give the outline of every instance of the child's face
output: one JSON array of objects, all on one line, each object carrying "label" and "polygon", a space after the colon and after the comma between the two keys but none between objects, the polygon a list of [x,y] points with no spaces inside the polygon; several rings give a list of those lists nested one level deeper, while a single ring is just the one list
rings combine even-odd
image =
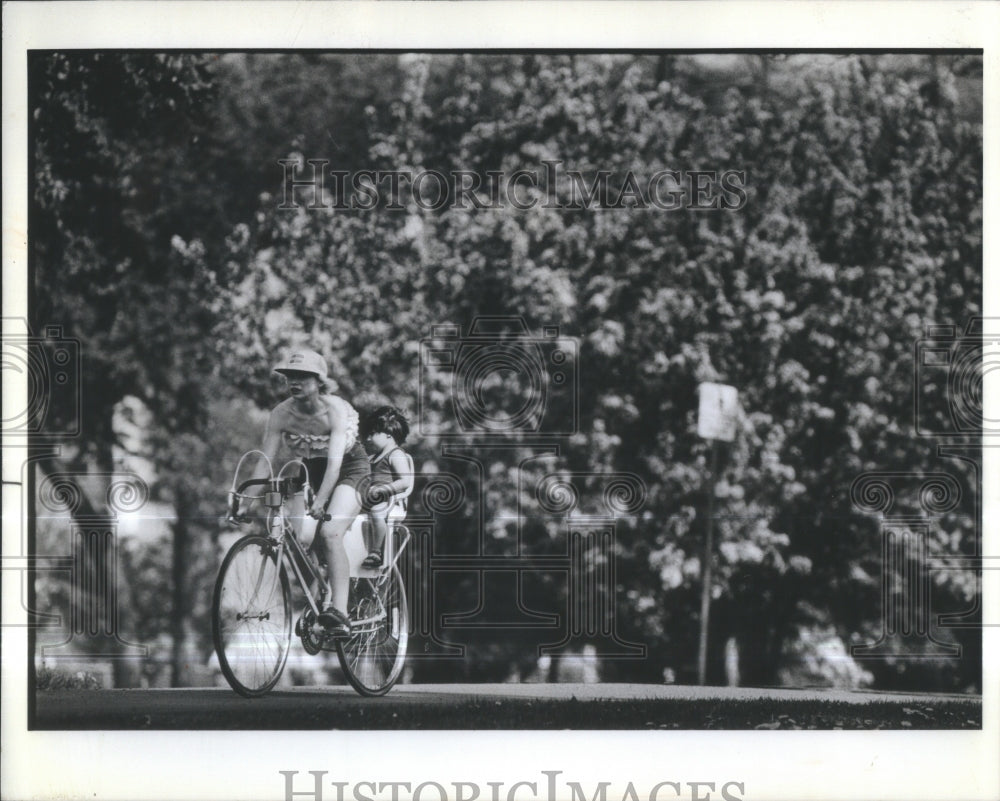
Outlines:
[{"label": "child's face", "polygon": [[395,442],[389,434],[384,432],[373,432],[366,437],[366,449],[370,452],[377,453]]}]

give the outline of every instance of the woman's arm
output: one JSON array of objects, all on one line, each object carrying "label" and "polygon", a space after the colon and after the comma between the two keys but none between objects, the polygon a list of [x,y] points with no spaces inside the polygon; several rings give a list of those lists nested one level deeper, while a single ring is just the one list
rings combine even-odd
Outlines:
[{"label": "woman's arm", "polygon": [[[251,476],[251,480],[272,478],[273,464],[281,444],[281,434],[283,425],[281,412],[275,408],[269,416],[266,426],[261,450],[267,458],[258,457],[254,471]],[[241,498],[237,509],[234,513],[236,518],[242,518],[247,515],[252,501],[248,502]],[[252,497],[262,497],[264,489],[256,488],[260,495]]]},{"label": "woman's arm", "polygon": [[327,468],[321,485],[317,493],[310,511],[311,515],[318,518],[325,514],[325,507],[331,496],[338,480],[347,443],[346,421],[343,412],[334,401],[327,401],[328,407],[328,417],[330,424],[330,433]]},{"label": "woman's arm", "polygon": [[261,451],[266,455],[267,459],[260,458],[253,478],[264,478],[269,477],[269,463],[272,467],[281,444],[281,438],[283,426],[283,415],[280,410],[276,408],[271,413],[267,422]]}]

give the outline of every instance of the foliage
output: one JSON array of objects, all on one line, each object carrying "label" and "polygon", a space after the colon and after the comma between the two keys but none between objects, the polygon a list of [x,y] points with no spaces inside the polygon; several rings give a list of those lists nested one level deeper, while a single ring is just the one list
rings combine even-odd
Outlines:
[{"label": "foliage", "polygon": [[[641,519],[619,521],[621,569],[634,583],[620,617],[630,619],[634,608],[672,609],[640,636],[684,673],[690,649],[707,469],[707,447],[693,435],[694,393],[698,380],[723,380],[740,387],[745,416],[715,493],[727,513],[719,528],[718,620],[742,638],[751,680],[773,680],[785,639],[831,605],[845,642],[870,636],[877,602],[869,578],[879,553],[871,521],[851,516],[848,490],[856,476],[873,469],[932,470],[932,448],[912,436],[910,353],[924,326],[935,319],[960,320],[980,310],[979,130],[954,121],[954,104],[926,90],[926,74],[908,81],[861,59],[838,59],[829,70],[766,92],[757,85],[726,90],[711,108],[685,91],[685,80],[657,82],[653,59],[527,56],[399,60],[405,87],[388,128],[373,131],[372,167],[473,171],[535,169],[547,158],[620,177],[630,170],[739,168],[748,174],[746,209],[731,213],[657,213],[631,208],[496,210],[456,209],[373,214],[326,211],[272,212],[258,233],[269,244],[253,253],[244,286],[269,287],[251,297],[280,311],[257,327],[254,351],[283,343],[279,332],[312,340],[336,361],[347,391],[391,386],[406,399],[418,394],[413,344],[428,333],[427,321],[468,324],[479,315],[522,315],[533,329],[556,324],[579,342],[581,432],[561,445],[560,466],[573,472],[630,471],[650,489]],[[472,509],[454,529],[435,532],[446,548],[462,548],[479,515],[496,522],[516,507],[513,481],[497,453],[476,450],[487,475],[480,509]],[[421,423],[455,428],[428,402],[420,408]],[[486,548],[504,548],[505,527],[488,525]],[[968,549],[973,533],[969,516],[957,521]],[[937,548],[951,540],[955,528],[938,532]],[[956,581],[951,592],[968,601],[967,587]]]},{"label": "foliage", "polygon": [[[200,171],[204,113],[212,94],[203,59],[180,54],[78,52],[60,53],[36,52],[29,57],[33,186],[30,210],[34,288],[31,316],[34,328],[57,324],[80,342],[82,366],[78,385],[63,393],[51,393],[55,403],[46,422],[55,431],[73,410],[58,407],[59,402],[80,403],[83,437],[65,442],[71,447],[47,469],[110,471],[116,442],[113,421],[116,408],[124,398],[137,397],[152,411],[155,429],[150,436],[198,432],[203,424],[207,384],[213,371],[211,348],[206,350],[203,335],[212,323],[213,271],[204,269],[204,245],[189,240],[198,224],[209,241],[227,228],[212,218]],[[186,549],[177,547],[170,573],[173,586],[183,586],[187,574]],[[158,600],[163,615],[179,611],[168,595]],[[166,467],[158,451],[153,464]],[[183,610],[173,618],[183,621]]]},{"label": "foliage", "polygon": [[41,690],[85,689],[89,690],[102,688],[102,682],[99,676],[85,671],[78,671],[72,674],[48,668],[41,668],[36,671],[36,689]]},{"label": "foliage", "polygon": [[[81,173],[107,175],[117,207],[112,228],[152,221],[150,232],[120,243],[103,220],[80,221],[105,281],[55,288],[51,272],[42,278],[48,303],[76,297],[70,329],[84,331],[111,388],[145,397],[159,418],[156,457],[165,474],[187,476],[171,491],[191,500],[185,518],[203,519],[219,486],[203,422],[222,413],[209,399],[243,394],[265,409],[280,397],[269,368],[285,347],[307,343],[326,355],[340,393],[362,407],[389,401],[407,410],[415,424],[411,449],[422,472],[446,471],[461,479],[467,503],[434,519],[436,554],[544,555],[564,552],[573,516],[610,515],[615,525],[615,616],[622,639],[648,645],[646,661],[605,663],[605,678],[661,680],[665,669],[693,679],[704,510],[710,492],[719,513],[713,611],[713,680],[722,681],[722,643],[737,638],[745,682],[774,684],[794,653],[813,660],[809,639],[845,646],[875,639],[879,631],[879,522],[851,507],[850,486],[864,471],[952,472],[963,486],[963,503],[932,528],[931,554],[973,552],[975,475],[966,462],[940,460],[932,443],[913,434],[913,347],[930,323],[960,324],[982,310],[982,132],[962,82],[976,81],[977,60],[942,57],[807,56],[421,55],[392,56],[231,56],[206,63],[159,61],[157,70],[188,70],[179,96],[153,89],[138,64],[121,63],[155,109],[192,107],[210,74],[219,103],[199,125],[206,174],[226,180],[227,200],[202,190],[152,216],[137,216],[129,201],[136,159],[155,157],[139,140],[145,115],[130,120],[129,161],[82,124],[80,148],[108,155]],[[450,323],[465,331],[480,316],[523,318],[533,336],[552,325],[573,344],[580,390],[575,409],[560,395],[542,413],[572,429],[553,456],[540,459],[530,431],[513,432],[502,446],[485,445],[454,418],[449,377],[420,363],[420,346],[434,324]],[[329,159],[333,169],[541,172],[546,161],[559,161],[565,173],[553,186],[517,190],[534,208],[486,207],[428,209],[408,200],[397,209],[278,208],[287,195],[277,159]],[[747,203],[737,211],[641,208],[625,177],[632,171],[641,184],[661,170],[740,170]],[[743,410],[736,443],[721,447],[719,475],[709,476],[710,448],[694,432],[697,384],[709,379],[738,386]],[[468,634],[469,657],[457,670],[471,679],[532,673],[533,637],[510,640],[485,629]],[[38,214],[53,217],[42,240],[60,243],[72,277],[84,271],[69,202],[44,167],[38,182]],[[492,597],[498,617],[565,605],[565,583],[540,570],[525,580],[525,599]],[[434,607],[455,613],[477,608],[480,589],[474,577],[456,577],[436,588]],[[604,490],[612,474],[633,476],[644,489],[641,508],[607,511]],[[966,658],[952,674],[934,665],[921,675],[922,685],[964,689],[979,682],[978,663]],[[552,475],[563,477],[580,499],[572,514],[551,514],[536,490]],[[958,572],[941,577],[935,591],[949,611],[971,606],[976,584]],[[192,185],[176,140],[153,163],[164,187]],[[530,387],[511,379],[491,386],[491,401],[508,410],[530,400]],[[571,169],[589,186],[607,169],[607,190],[589,208],[573,202]],[[903,681],[901,667],[888,663],[864,666],[886,687]],[[417,663],[416,679],[454,676],[447,664]],[[497,343],[517,347],[518,330],[509,320],[491,331]],[[58,89],[59,61],[46,64],[51,98],[76,97]],[[36,162],[59,165],[41,128]],[[942,391],[928,411],[940,425],[949,411]],[[411,515],[431,514],[418,487]],[[195,231],[196,210],[215,222]],[[974,634],[944,634],[970,647]],[[594,550],[591,579],[604,582]],[[112,313],[126,301],[141,314]]]},{"label": "foliage", "polygon": [[34,190],[31,198],[32,256],[35,290],[32,318],[35,325],[58,325],[80,340],[83,363],[80,392],[90,456],[107,469],[112,441],[111,409],[125,395],[141,396],[165,426],[175,426],[196,411],[190,379],[199,367],[200,350],[189,343],[205,325],[205,301],[211,294],[211,275],[187,271],[190,262],[176,256],[171,244],[189,233],[193,219],[185,190],[195,182],[187,161],[196,150],[198,135],[194,119],[211,94],[207,78],[197,59],[180,55],[39,52],[29,58],[29,93],[31,98]]}]

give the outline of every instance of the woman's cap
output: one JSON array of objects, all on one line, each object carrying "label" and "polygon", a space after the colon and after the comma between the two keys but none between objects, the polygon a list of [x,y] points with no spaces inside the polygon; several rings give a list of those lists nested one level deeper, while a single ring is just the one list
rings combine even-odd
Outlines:
[{"label": "woman's cap", "polygon": [[311,350],[304,349],[292,351],[283,362],[274,367],[274,371],[279,373],[296,372],[305,372],[312,373],[325,380],[328,376],[327,364],[320,354]]}]

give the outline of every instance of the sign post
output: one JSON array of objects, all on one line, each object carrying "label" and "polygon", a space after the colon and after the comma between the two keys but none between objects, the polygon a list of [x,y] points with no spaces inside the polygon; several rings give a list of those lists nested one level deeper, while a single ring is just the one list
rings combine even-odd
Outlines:
[{"label": "sign post", "polygon": [[705,543],[701,573],[702,583],[698,663],[698,684],[704,685],[706,680],[708,637],[712,579],[714,504],[719,441],[731,442],[735,439],[738,403],[738,394],[736,388],[726,385],[706,382],[699,385],[698,435],[711,441],[710,469],[709,473]]}]

